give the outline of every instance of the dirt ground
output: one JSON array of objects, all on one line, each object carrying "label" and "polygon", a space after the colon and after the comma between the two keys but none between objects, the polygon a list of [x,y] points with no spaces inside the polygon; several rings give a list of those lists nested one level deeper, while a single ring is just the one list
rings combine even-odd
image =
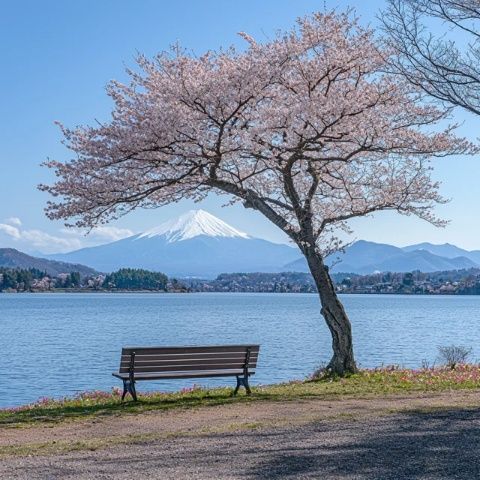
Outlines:
[{"label": "dirt ground", "polygon": [[307,478],[326,479],[480,479],[480,392],[455,391],[436,394],[324,400],[310,400],[283,402],[252,402],[185,410],[175,410],[70,422],[48,427],[0,428],[0,479],[7,479],[219,479]]}]

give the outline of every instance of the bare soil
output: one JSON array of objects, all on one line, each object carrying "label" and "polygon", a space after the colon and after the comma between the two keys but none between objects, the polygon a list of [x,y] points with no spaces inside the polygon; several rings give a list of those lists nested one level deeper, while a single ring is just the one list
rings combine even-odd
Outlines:
[{"label": "bare soil", "polygon": [[173,410],[66,422],[52,426],[0,427],[0,479],[181,479],[186,478],[211,479],[310,478],[335,479],[480,479],[480,391],[454,391],[449,392],[382,397],[299,400],[284,402],[251,402],[184,410]]}]

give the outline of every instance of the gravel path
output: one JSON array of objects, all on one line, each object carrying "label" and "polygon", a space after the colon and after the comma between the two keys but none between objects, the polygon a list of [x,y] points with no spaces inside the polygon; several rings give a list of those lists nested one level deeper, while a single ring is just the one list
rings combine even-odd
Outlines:
[{"label": "gravel path", "polygon": [[[24,457],[4,457],[0,462],[0,479],[65,479],[69,480],[92,479],[300,479],[459,479],[472,480],[480,477],[480,408],[472,406],[473,400],[480,406],[480,394],[457,393],[413,398],[403,397],[349,401],[332,401],[290,402],[285,408],[290,415],[274,425],[270,418],[265,422],[249,423],[252,418],[234,424],[222,421],[225,406],[189,412],[196,426],[159,438],[152,438],[90,451],[85,450],[61,454]],[[275,414],[280,415],[283,405],[260,403],[247,405],[230,405],[226,411],[230,413],[238,406],[243,414],[256,405],[255,412],[278,408]],[[166,423],[172,428],[177,417],[181,423],[186,412],[171,413]],[[82,433],[84,425],[71,423],[69,427]],[[212,420],[200,428],[197,417]],[[332,415],[332,404],[338,405],[340,414]],[[16,430],[18,435],[27,434],[29,429]],[[157,415],[143,415],[148,418],[157,420]],[[122,422],[122,417],[107,421]],[[0,429],[0,439],[6,431]],[[294,412],[298,406],[298,417]]]}]

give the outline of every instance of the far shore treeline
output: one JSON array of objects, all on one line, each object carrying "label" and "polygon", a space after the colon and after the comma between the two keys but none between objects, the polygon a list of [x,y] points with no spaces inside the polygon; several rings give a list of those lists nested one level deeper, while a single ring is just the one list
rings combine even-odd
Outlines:
[{"label": "far shore treeline", "polygon": [[[169,278],[164,273],[150,271],[142,269],[124,268],[109,274],[82,275],[78,272],[60,273],[56,277],[34,267],[29,269],[0,267],[0,292],[35,292],[62,291],[77,292],[100,291],[108,292],[121,291],[184,292],[248,292],[271,293],[316,293],[316,286],[310,274],[295,272],[269,273],[238,273],[220,274],[214,279],[187,278],[183,279]],[[425,294],[480,295],[480,269],[470,269],[424,273],[419,271],[403,273],[387,272],[363,275],[340,273],[332,274],[337,293],[378,294]]]},{"label": "far shore treeline", "polygon": [[79,272],[61,273],[55,276],[48,274],[37,269],[0,268],[0,291],[6,292],[43,291],[61,290],[75,291],[116,290],[179,291],[183,288],[174,278],[169,282],[168,277],[160,272],[154,272],[141,269],[124,268],[106,275],[98,274],[87,276],[81,276]]}]

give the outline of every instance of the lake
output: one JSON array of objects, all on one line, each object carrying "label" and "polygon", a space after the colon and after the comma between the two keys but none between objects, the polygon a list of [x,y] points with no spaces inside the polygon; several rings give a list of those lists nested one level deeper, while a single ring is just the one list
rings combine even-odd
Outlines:
[{"label": "lake", "polygon": [[[305,378],[321,363],[329,360],[331,352],[330,335],[319,312],[318,296],[309,294],[249,294],[231,293],[167,294],[0,294],[0,322],[2,338],[2,366],[0,380],[0,407],[11,406],[32,402],[43,396],[56,397],[94,389],[109,390],[122,384],[110,374],[118,368],[121,347],[125,345],[177,345],[251,343],[261,343],[258,372],[252,379],[252,384],[265,384]],[[361,367],[373,367],[390,364],[419,368],[424,360],[434,363],[439,345],[459,344],[474,348],[471,360],[480,359],[480,296],[405,296],[383,295],[343,295],[342,300],[352,321],[357,362]],[[139,392],[150,390],[172,391],[193,384],[234,385],[234,378],[223,379],[152,382],[140,382],[138,388]]]}]

